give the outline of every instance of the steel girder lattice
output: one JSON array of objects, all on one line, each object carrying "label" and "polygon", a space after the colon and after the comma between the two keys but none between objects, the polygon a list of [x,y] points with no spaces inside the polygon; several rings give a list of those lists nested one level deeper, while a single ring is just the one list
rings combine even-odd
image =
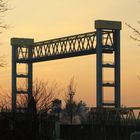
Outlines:
[{"label": "steel girder lattice", "polygon": [[[46,61],[51,60],[65,58],[71,57],[84,55],[91,54],[95,54],[96,52],[96,32],[89,32],[91,33],[87,33],[71,36],[55,39],[39,42],[31,44],[30,47],[32,47],[32,55],[31,59],[28,55],[29,54],[28,50],[29,51],[28,45],[23,44],[19,44],[18,48],[17,49],[17,53],[16,58],[17,56],[17,62],[23,63],[34,62]],[[112,34],[113,33],[109,31],[105,31],[101,33],[104,35],[103,47],[104,45],[103,50],[106,51],[110,49],[109,47],[113,45]]]},{"label": "steel girder lattice", "polygon": [[[12,49],[12,107],[15,111],[16,107],[16,95],[24,93],[31,97],[32,93],[32,63],[43,61],[47,61],[52,60],[72,57],[85,55],[96,54],[97,54],[97,107],[101,107],[104,106],[103,101],[102,90],[103,86],[108,84],[110,86],[112,85],[109,83],[105,84],[103,83],[102,74],[102,67],[111,67],[117,69],[115,77],[119,76],[120,78],[120,63],[119,59],[120,55],[120,50],[117,48],[120,48],[120,35],[119,35],[121,27],[121,22],[109,21],[97,21],[97,23],[95,23],[96,29],[96,31],[87,33],[81,34],[65,37],[49,40],[46,41],[36,42],[35,43],[33,39],[17,38],[13,38],[11,39]],[[102,60],[102,53],[115,53],[114,57],[119,60],[112,63],[104,63]],[[22,90],[18,91],[17,84],[17,80],[18,78],[22,79],[23,78],[27,78],[27,90],[25,91]],[[17,69],[17,64],[27,64],[27,70],[26,74],[18,74]],[[120,81],[119,79],[114,82],[114,83],[113,87],[116,88],[116,85],[120,85]],[[118,96],[118,104],[114,104],[111,106],[119,107],[120,105],[120,96]],[[120,92],[120,87],[117,87],[117,92]]]}]

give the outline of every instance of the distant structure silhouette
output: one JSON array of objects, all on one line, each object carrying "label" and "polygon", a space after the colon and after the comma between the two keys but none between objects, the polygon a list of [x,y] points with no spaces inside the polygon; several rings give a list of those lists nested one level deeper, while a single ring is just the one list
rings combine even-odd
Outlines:
[{"label": "distant structure silhouette", "polygon": [[[11,38],[12,52],[12,108],[15,112],[17,108],[16,103],[18,93],[19,94],[27,94],[30,100],[32,96],[33,67],[33,63],[44,61],[50,61],[54,60],[59,59],[74,57],[86,55],[96,54],[97,76],[97,107],[99,108],[106,107],[110,107],[119,108],[121,103],[120,102],[120,38],[121,22],[114,21],[96,20],[95,25],[96,31],[94,32],[85,33],[76,35],[59,38],[54,39],[45,41],[35,42],[34,43],[34,39],[20,38]],[[115,71],[114,74],[114,81],[110,82],[106,81],[103,81],[103,69],[109,68]],[[103,92],[103,88],[107,87],[114,88],[114,98],[111,102],[104,99]],[[27,89],[25,90],[18,89],[17,79],[27,79]],[[103,62],[103,54],[109,54],[114,56],[114,62]],[[19,64],[27,65],[27,71],[24,73],[17,73],[17,65]]]}]

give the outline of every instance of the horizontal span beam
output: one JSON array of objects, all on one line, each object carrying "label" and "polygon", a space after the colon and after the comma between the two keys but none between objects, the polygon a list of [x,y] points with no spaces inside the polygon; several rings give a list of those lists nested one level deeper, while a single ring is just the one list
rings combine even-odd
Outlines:
[{"label": "horizontal span beam", "polygon": [[[38,62],[42,61],[46,61],[58,59],[73,57],[85,55],[94,54],[96,53],[96,44],[97,46],[96,37],[96,32],[91,32],[87,33],[76,35],[65,37],[55,39],[44,41],[34,43],[31,45],[30,46],[22,44],[18,46],[15,47],[17,47],[17,51],[16,62],[23,63]],[[111,53],[114,51],[113,48],[113,44],[112,33],[114,32],[107,31],[103,31],[102,34],[103,38],[102,45],[103,49],[103,53]]]},{"label": "horizontal span beam", "polygon": [[28,59],[30,58],[26,59],[19,59],[15,62],[22,63],[33,63],[37,62],[48,61],[60,59],[67,58],[75,57],[87,55],[96,54],[96,49],[92,49],[94,50],[87,50],[79,52],[73,53],[69,53],[57,55],[51,56],[47,56],[36,58],[32,58]]}]

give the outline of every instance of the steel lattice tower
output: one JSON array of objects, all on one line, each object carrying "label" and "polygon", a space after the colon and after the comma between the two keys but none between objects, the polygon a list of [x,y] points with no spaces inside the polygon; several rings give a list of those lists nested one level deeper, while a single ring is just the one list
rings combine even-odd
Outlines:
[{"label": "steel lattice tower", "polygon": [[[11,38],[12,52],[12,107],[13,111],[17,111],[17,94],[21,95],[23,94],[28,96],[28,100],[30,100],[32,96],[32,92],[33,70],[33,63],[37,62],[54,60],[59,59],[79,56],[86,55],[96,54],[96,63],[97,71],[96,69],[97,77],[97,91],[96,95],[97,99],[97,107],[120,107],[120,38],[121,22],[116,21],[112,21],[96,20],[95,25],[96,31],[94,32],[85,33],[76,35],[59,38],[48,40],[46,41],[36,42],[32,39],[22,38]],[[109,87],[114,88],[114,99],[111,103],[104,100],[103,95],[103,87]],[[110,83],[111,82],[104,82],[103,77],[103,69],[107,68],[114,69],[114,81]],[[114,56],[114,62],[108,63],[103,62],[103,54],[107,53]],[[18,88],[17,80],[21,80],[22,79],[26,79],[26,89]],[[18,73],[17,68],[19,64],[27,65],[27,69],[25,73]]]},{"label": "steel lattice tower", "polygon": [[[98,20],[98,21],[95,22],[95,27],[97,31],[97,43],[96,54],[97,72],[97,107],[110,106],[116,107],[119,108],[120,106],[120,37],[121,23],[119,22],[115,22],[109,21],[107,22]],[[114,100],[113,100],[110,102],[109,102],[105,100],[103,94],[107,94],[102,92],[104,87],[114,88]],[[108,82],[104,81],[103,76],[103,69],[107,69],[105,68],[113,69],[114,71],[114,81],[110,82]],[[103,49],[106,48],[106,53],[112,54],[114,58],[114,62],[103,62]],[[104,32],[106,32],[107,31],[112,32],[112,34],[111,34],[104,39]],[[106,39],[109,39],[109,43],[105,42],[108,40]]]},{"label": "steel lattice tower", "polygon": [[[32,45],[34,42],[34,40],[32,39],[21,39],[23,40],[19,39],[21,40],[11,40],[11,43],[13,47],[12,48],[12,108],[14,111],[18,108],[16,108],[17,104],[17,95],[19,94],[23,94],[28,95],[28,100],[30,100],[32,96],[32,85],[33,73],[32,68],[33,66],[32,62],[28,62],[24,63],[17,62],[18,52],[18,47],[21,46],[25,49],[24,50],[22,53],[25,51],[29,51],[27,53],[28,58],[32,58]],[[18,78],[19,80],[26,79],[27,89],[25,90],[22,89],[17,87],[17,82]],[[19,64],[23,64],[27,66],[27,70],[26,70],[22,73],[18,73],[17,70],[17,65]],[[27,47],[28,45],[28,49]]]}]

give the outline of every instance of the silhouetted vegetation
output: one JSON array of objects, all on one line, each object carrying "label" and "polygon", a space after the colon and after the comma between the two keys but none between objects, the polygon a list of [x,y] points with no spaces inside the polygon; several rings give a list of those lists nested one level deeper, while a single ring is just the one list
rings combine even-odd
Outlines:
[{"label": "silhouetted vegetation", "polygon": [[4,14],[9,10],[10,10],[9,6],[8,5],[8,1],[6,0],[0,0],[0,33],[4,32],[2,31],[8,28],[8,25],[4,23],[3,18]]},{"label": "silhouetted vegetation", "polygon": [[76,86],[74,82],[74,78],[72,78],[68,86],[68,91],[67,89],[65,100],[64,98],[65,104],[65,106],[62,111],[62,119],[66,124],[66,122],[70,124],[77,123],[82,124],[80,123],[85,123],[87,119],[87,113],[88,109],[86,103],[82,101],[77,102],[74,98],[74,96],[76,93]]},{"label": "silhouetted vegetation", "polygon": [[[9,6],[8,5],[7,0],[0,0],[0,33],[2,33],[6,28],[7,30],[8,26],[3,20],[3,16],[6,16],[4,14],[9,10]],[[0,56],[0,67],[4,67],[6,64],[4,58],[4,56]]]},{"label": "silhouetted vegetation", "polygon": [[[131,34],[130,37],[130,38],[138,42],[140,42],[140,33],[139,29],[136,28],[127,23],[125,23],[133,32],[132,36]],[[140,25],[140,21],[137,21],[138,25]]]},{"label": "silhouetted vegetation", "polygon": [[[49,112],[51,109],[52,102],[55,98],[59,98],[58,97],[62,91],[62,90],[55,81],[51,83],[39,80],[36,79],[33,83],[33,88],[32,95],[34,99],[34,100],[36,103],[37,113]],[[20,109],[21,108],[26,108],[28,105],[28,96],[24,95],[26,96],[20,96],[19,100],[18,98],[18,103],[17,103]]]},{"label": "silhouetted vegetation", "polygon": [[[86,105],[83,101],[76,102],[73,97],[76,93],[76,87],[73,80],[70,81],[67,92],[65,100],[65,106],[61,109],[61,100],[56,99],[62,90],[60,90],[55,82],[50,86],[47,82],[39,81],[38,80],[34,82],[33,95],[28,103],[27,98],[21,99],[18,103],[21,107],[16,112],[12,112],[9,106],[10,101],[11,97],[5,94],[5,98],[3,95],[3,99],[0,100],[0,139],[3,140],[47,140],[53,140],[59,138],[66,140],[94,140],[92,139],[99,140],[128,140],[131,133],[135,131],[140,130],[140,114],[138,115],[138,119],[135,118],[133,113],[131,109],[124,108],[124,110],[114,109],[93,108],[89,110]],[[24,111],[22,104],[27,107]]]}]

